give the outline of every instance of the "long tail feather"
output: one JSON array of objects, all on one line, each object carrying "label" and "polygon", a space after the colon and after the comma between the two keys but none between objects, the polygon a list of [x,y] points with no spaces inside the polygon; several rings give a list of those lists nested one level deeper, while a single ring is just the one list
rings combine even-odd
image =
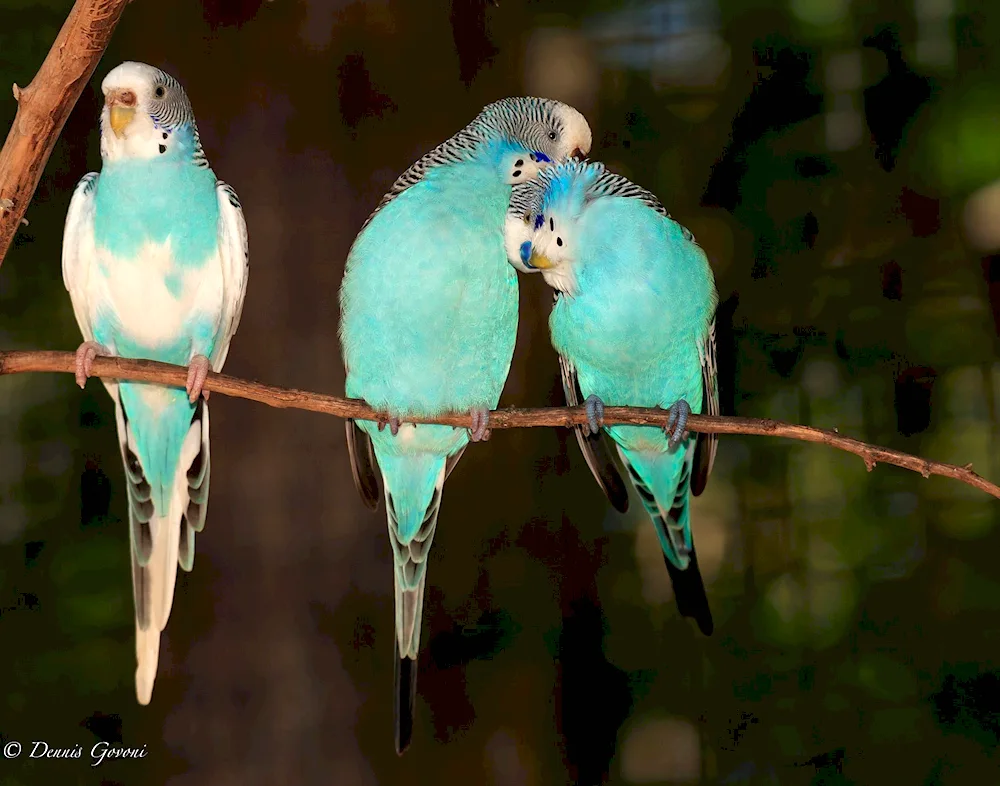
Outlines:
[{"label": "long tail feather", "polygon": [[669,483],[663,476],[664,462],[670,462],[669,454],[634,454],[619,448],[619,454],[640,497],[656,528],[668,572],[670,576],[678,609],[682,616],[694,619],[702,633],[707,636],[714,632],[714,623],[703,580],[698,564],[689,519],[689,494],[694,448],[692,444],[685,453],[679,476],[669,472]]},{"label": "long tail feather", "polygon": [[[417,677],[417,662],[420,638],[427,560],[435,533],[443,486],[447,472],[455,464],[438,459],[424,457],[411,463],[404,458],[391,464],[392,482],[384,480],[390,539],[394,554],[394,578],[396,635],[395,650],[396,655],[394,705],[395,746],[398,755],[404,753],[412,738]],[[427,500],[426,486],[430,485],[430,499]],[[430,479],[427,485],[418,478]]]},{"label": "long tail feather", "polygon": [[[195,549],[195,534],[203,531],[206,519],[210,478],[209,412],[207,403],[201,400],[182,450],[181,467],[185,466],[185,458],[189,453],[194,452],[194,457],[187,466],[186,481],[188,502],[181,520],[181,528],[178,560],[181,568],[189,573],[193,568]],[[199,421],[200,410],[200,429],[194,427]]]},{"label": "long tail feather", "polygon": [[136,629],[136,651],[137,665],[135,677],[137,700],[142,705],[148,705],[151,699],[157,669],[161,631],[153,626],[142,629],[137,620]]},{"label": "long tail feather", "polygon": [[664,561],[671,580],[678,609],[682,616],[693,618],[704,636],[711,636],[714,631],[714,623],[703,580],[698,565],[695,550],[691,549],[689,566],[683,571],[675,567],[664,554]]},{"label": "long tail feather", "polygon": [[397,639],[395,647],[394,708],[395,740],[395,748],[397,755],[402,755],[407,749],[412,741],[412,737],[416,695],[417,661],[408,657],[400,656],[399,644]]},{"label": "long tail feather", "polygon": [[115,389],[116,417],[120,444],[128,488],[132,578],[135,609],[137,667],[135,676],[137,700],[144,705],[150,702],[157,670],[161,633],[168,621],[172,607],[178,565],[189,571],[194,564],[194,534],[204,527],[209,479],[208,410],[203,400],[198,402],[181,445],[165,515],[156,510],[153,489],[140,462],[135,433],[124,405]]}]

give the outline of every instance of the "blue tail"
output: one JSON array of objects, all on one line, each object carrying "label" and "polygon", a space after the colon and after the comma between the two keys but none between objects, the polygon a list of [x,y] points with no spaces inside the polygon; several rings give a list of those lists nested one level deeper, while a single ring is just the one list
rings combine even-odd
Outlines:
[{"label": "blue tail", "polygon": [[397,455],[378,456],[384,482],[390,540],[393,547],[396,633],[395,710],[395,741],[397,754],[402,754],[408,746],[412,737],[419,643],[427,561],[435,532],[446,470],[446,456],[423,453]]},{"label": "blue tail", "polygon": [[150,700],[158,662],[160,633],[166,625],[171,610],[178,565],[188,572],[193,568],[195,533],[201,531],[205,521],[210,473],[208,408],[203,399],[191,405],[184,391],[141,383],[122,383],[109,389],[115,397],[117,430],[127,483],[137,655],[136,687],[138,702],[146,705]]},{"label": "blue tail", "polygon": [[693,440],[687,450],[645,452],[627,451],[619,447],[619,454],[642,501],[654,524],[674,590],[677,605],[681,615],[693,618],[704,635],[711,635],[714,630],[714,623],[697,560],[690,525],[689,505],[693,447]]}]

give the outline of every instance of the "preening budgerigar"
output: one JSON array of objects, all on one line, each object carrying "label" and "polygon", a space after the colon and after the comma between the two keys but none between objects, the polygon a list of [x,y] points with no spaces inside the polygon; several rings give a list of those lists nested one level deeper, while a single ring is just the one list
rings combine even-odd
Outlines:
[{"label": "preening budgerigar", "polygon": [[[377,506],[377,484],[371,462],[371,444],[382,474],[394,564],[396,641],[395,744],[400,754],[411,741],[421,616],[428,555],[436,528],[443,485],[468,443],[488,436],[488,416],[499,400],[511,363],[517,328],[518,283],[504,251],[504,222],[513,184],[526,182],[551,163],[590,151],[591,130],[580,112],[555,100],[522,97],[503,99],[485,107],[468,126],[421,158],[400,176],[362,228],[350,251],[340,295],[342,349],[347,372],[346,392],[386,414],[388,424],[348,421],[347,434],[355,481],[370,507]],[[407,415],[429,416],[456,411],[471,413],[472,431],[445,426],[401,424]]]},{"label": "preening budgerigar", "polygon": [[[681,614],[694,618],[703,633],[710,636],[714,625],[695,551],[690,522],[690,494],[701,495],[716,456],[716,436],[709,434],[688,435],[685,428],[689,413],[718,414],[714,319],[717,297],[713,274],[706,256],[689,231],[672,219],[654,195],[600,164],[574,161],[547,168],[533,182],[515,187],[509,206],[505,239],[509,262],[524,272],[540,271],[557,296],[549,322],[552,343],[559,355],[564,390],[569,405],[586,404],[589,423],[578,431],[579,442],[592,472],[616,508],[624,511],[626,495],[619,473],[602,450],[601,429],[609,433],[657,533]],[[665,407],[670,412],[668,428],[625,425],[603,426],[603,406]]]}]

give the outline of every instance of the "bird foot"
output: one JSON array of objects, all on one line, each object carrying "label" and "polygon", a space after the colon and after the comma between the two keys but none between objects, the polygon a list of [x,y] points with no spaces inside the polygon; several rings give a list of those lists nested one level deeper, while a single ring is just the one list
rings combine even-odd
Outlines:
[{"label": "bird foot", "polygon": [[206,356],[199,354],[193,357],[188,366],[188,372],[186,384],[186,389],[190,402],[194,403],[202,394],[207,402],[210,391],[204,391],[203,387],[206,380],[209,369],[209,362]]},{"label": "bird foot", "polygon": [[383,431],[387,423],[388,423],[392,436],[396,436],[399,430],[400,422],[398,418],[394,416],[392,416],[387,420],[378,419],[378,431]]},{"label": "bird foot", "polygon": [[472,426],[469,430],[470,441],[474,442],[487,441],[490,437],[490,431],[488,425],[491,410],[484,408],[470,410],[470,415],[472,422]]},{"label": "bird foot", "polygon": [[691,408],[685,399],[681,399],[670,407],[668,421],[664,429],[664,431],[668,439],[668,450],[673,451],[685,437],[688,417],[691,413]]},{"label": "bird foot", "polygon": [[591,434],[597,435],[603,426],[604,416],[604,404],[601,398],[592,394],[584,401],[588,420],[588,426]]},{"label": "bird foot", "polygon": [[84,341],[78,348],[75,355],[75,377],[77,385],[82,389],[84,388],[87,380],[92,375],[92,367],[93,361],[97,355],[108,355],[111,353],[104,346],[94,341]]}]

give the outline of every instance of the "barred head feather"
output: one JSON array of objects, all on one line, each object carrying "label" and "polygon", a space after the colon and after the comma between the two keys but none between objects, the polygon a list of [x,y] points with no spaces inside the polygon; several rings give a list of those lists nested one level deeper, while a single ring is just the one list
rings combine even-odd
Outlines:
[{"label": "barred head feather", "polygon": [[[170,148],[170,136],[179,131],[189,133],[192,163],[200,167],[208,166],[200,140],[191,104],[181,84],[172,76],[157,68],[140,62],[126,61],[110,71],[101,84],[106,103],[101,115],[102,155],[111,158],[129,156],[152,158]],[[114,101],[122,101],[135,110],[135,118],[123,140],[115,140],[110,129],[110,108]]]},{"label": "barred head feather", "polygon": [[[617,197],[637,199],[649,208],[662,215],[673,220],[669,213],[654,194],[638,185],[622,175],[608,171],[602,162],[570,161],[548,168],[539,174],[535,184],[542,197],[534,197],[541,214],[577,190],[581,201],[581,208],[602,197]],[[691,232],[682,226],[683,237],[691,242],[696,242]]]},{"label": "barred head feather", "polygon": [[[672,217],[654,195],[623,176],[608,171],[603,163],[570,160],[542,170],[533,181],[514,186],[506,215],[504,231],[505,250],[510,264],[523,273],[538,272],[537,264],[545,263],[543,273],[547,281],[558,290],[572,294],[576,285],[571,265],[566,264],[574,258],[572,248],[572,225],[592,202],[604,198],[638,199],[645,206],[673,222]],[[696,242],[691,232],[677,223],[687,242]]]},{"label": "barred head feather", "polygon": [[584,156],[589,152],[592,142],[591,130],[584,116],[571,106],[555,100],[530,97],[510,97],[487,105],[469,125],[422,157],[399,177],[366,221],[365,227],[381,209],[404,191],[422,180],[428,171],[436,167],[472,160],[489,142],[505,139],[523,146],[527,150],[540,153],[554,162],[564,161],[571,156]]}]

